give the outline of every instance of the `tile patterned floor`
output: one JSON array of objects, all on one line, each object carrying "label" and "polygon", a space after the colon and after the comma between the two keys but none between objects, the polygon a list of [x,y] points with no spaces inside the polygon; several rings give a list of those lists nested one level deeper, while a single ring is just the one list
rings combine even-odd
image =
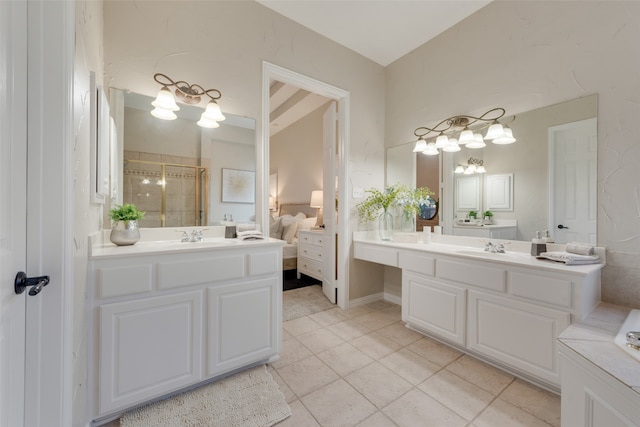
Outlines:
[{"label": "tile patterned floor", "polygon": [[283,323],[283,351],[280,359],[268,366],[293,411],[292,417],[280,423],[277,427],[337,427],[358,426],[367,427],[462,426],[477,427],[560,426],[560,397],[543,390],[407,328],[401,320],[401,306],[381,301],[345,310],[335,308]]}]

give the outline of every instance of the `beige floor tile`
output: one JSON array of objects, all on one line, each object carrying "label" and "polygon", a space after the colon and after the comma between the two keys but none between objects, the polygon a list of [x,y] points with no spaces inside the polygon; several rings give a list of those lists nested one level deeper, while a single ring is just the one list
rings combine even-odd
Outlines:
[{"label": "beige floor tile", "polygon": [[424,337],[425,336],[406,327],[405,323],[400,321],[375,331],[386,338],[390,339],[396,342],[402,346],[406,346]]},{"label": "beige floor tile", "polygon": [[350,344],[346,342],[318,354],[316,355],[341,376],[344,376],[361,368],[373,362],[373,359],[354,347]]},{"label": "beige floor tile", "polygon": [[397,321],[393,316],[384,314],[378,311],[374,311],[354,318],[352,319],[361,324],[366,326],[373,331],[377,330],[384,327],[391,325]]},{"label": "beige floor tile", "polygon": [[357,425],[357,427],[396,427],[398,426],[394,423],[380,411],[379,411],[374,414]]},{"label": "beige floor tile", "polygon": [[382,408],[396,399],[411,389],[412,385],[378,362],[375,362],[346,376],[344,379],[376,406]]},{"label": "beige floor tile", "polygon": [[301,397],[322,387],[338,379],[338,375],[319,359],[315,356],[312,356],[295,362],[277,370],[278,373],[295,394],[299,397]]},{"label": "beige floor tile", "polygon": [[331,309],[309,315],[308,317],[319,323],[319,324],[323,326],[327,326],[347,320],[348,318],[342,311],[339,307]]},{"label": "beige floor tile", "polygon": [[292,335],[283,328],[282,333],[282,339],[285,340],[286,340],[293,337],[293,335]]},{"label": "beige floor tile", "polygon": [[344,321],[326,327],[340,337],[345,340],[350,340],[359,337],[372,331],[369,328],[359,323],[352,319]]},{"label": "beige floor tile", "polygon": [[281,427],[321,427],[304,405],[298,399],[293,402],[289,403],[291,409],[292,415],[288,418],[275,425]]},{"label": "beige floor tile", "polygon": [[462,417],[469,421],[473,419],[492,402],[495,397],[490,393],[467,381],[445,370],[442,370],[419,385],[418,388],[432,397]]},{"label": "beige floor tile", "polygon": [[403,348],[380,359],[379,362],[395,373],[414,385],[419,384],[443,368],[432,362],[405,348]]},{"label": "beige floor tile", "polygon": [[530,384],[517,378],[500,396],[500,398],[548,423],[553,426],[560,426],[560,421],[561,403],[560,396]]},{"label": "beige floor tile", "polygon": [[284,396],[287,403],[291,403],[293,401],[297,400],[297,396],[295,394],[281,377],[276,370],[270,372],[273,378],[278,385],[280,390]]},{"label": "beige floor tile", "polygon": [[360,306],[351,307],[342,311],[342,314],[346,316],[348,318],[352,318],[357,317],[370,312],[374,310],[372,309],[367,306],[363,305],[358,305]]},{"label": "beige floor tile", "polygon": [[431,426],[438,427],[443,426],[450,427],[465,426],[468,422],[423,392],[414,388],[404,395],[384,408],[382,412],[399,426]]},{"label": "beige floor tile", "polygon": [[329,330],[322,328],[303,335],[299,335],[297,339],[310,350],[315,354],[334,347],[344,342],[344,340]]},{"label": "beige floor tile", "polygon": [[421,356],[441,366],[445,366],[455,360],[463,354],[461,352],[427,337],[425,337],[409,345],[407,348]]},{"label": "beige floor tile", "polygon": [[356,425],[371,415],[376,412],[376,408],[350,385],[343,378],[303,397],[302,401],[312,414],[319,422],[323,426],[340,426],[347,427]]},{"label": "beige floor tile", "polygon": [[312,355],[311,351],[301,343],[295,338],[291,338],[283,341],[283,349],[280,355],[280,359],[273,362],[270,365],[277,369],[281,368],[289,364],[294,362],[308,357]]},{"label": "beige floor tile", "polygon": [[473,421],[473,424],[478,427],[549,427],[549,424],[521,409],[499,398],[498,398]]},{"label": "beige floor tile", "polygon": [[283,329],[295,337],[296,336],[304,334],[323,327],[321,325],[312,319],[307,316],[284,322],[283,325]]},{"label": "beige floor tile", "polygon": [[355,339],[350,342],[353,346],[357,348],[369,356],[376,360],[381,358],[401,348],[399,344],[384,337],[374,332],[373,332],[366,335],[364,335]]},{"label": "beige floor tile", "polygon": [[382,310],[381,313],[388,315],[394,318],[398,321],[401,321],[401,317],[402,313],[401,307],[402,306],[393,304],[392,306]]},{"label": "beige floor tile", "polygon": [[397,305],[387,301],[381,300],[377,301],[376,301],[363,305],[366,307],[372,310],[373,311],[381,311],[388,308],[393,307],[397,307]]},{"label": "beige floor tile", "polygon": [[469,355],[464,355],[447,366],[446,369],[452,372],[458,376],[470,382],[491,393],[495,396],[504,390],[514,379],[512,375],[485,363]]}]

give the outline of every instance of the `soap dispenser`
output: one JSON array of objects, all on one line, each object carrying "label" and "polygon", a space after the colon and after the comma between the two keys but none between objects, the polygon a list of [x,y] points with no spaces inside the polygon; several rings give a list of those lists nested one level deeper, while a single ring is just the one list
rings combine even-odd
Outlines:
[{"label": "soap dispenser", "polygon": [[541,253],[546,252],[546,244],[543,237],[542,239],[540,236],[540,232],[536,230],[536,237],[532,239],[531,251],[531,255],[534,256],[539,256]]}]

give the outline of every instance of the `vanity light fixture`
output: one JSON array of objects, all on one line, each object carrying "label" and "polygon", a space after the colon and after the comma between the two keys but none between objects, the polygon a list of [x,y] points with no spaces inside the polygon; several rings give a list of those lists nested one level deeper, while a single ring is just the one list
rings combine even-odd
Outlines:
[{"label": "vanity light fixture", "polygon": [[459,164],[455,167],[454,173],[459,174],[467,174],[482,173],[486,173],[486,169],[484,168],[483,161],[478,159],[473,158],[469,158],[466,166]]},{"label": "vanity light fixture", "polygon": [[[205,89],[201,86],[196,84],[190,84],[184,81],[174,81],[166,75],[157,72],[154,76],[154,80],[162,86],[155,100],[151,103],[155,108],[150,113],[155,117],[165,120],[173,120],[177,118],[175,112],[180,109],[176,102],[176,98],[183,103],[190,105],[195,105],[199,104],[205,95],[209,98],[206,108],[197,124],[202,127],[209,128],[215,128],[219,127],[219,122],[226,119],[216,101],[221,98],[221,92],[216,89]],[[175,87],[174,93],[171,92],[170,87]]]},{"label": "vanity light fixture", "polygon": [[[494,108],[477,117],[468,115],[453,116],[443,120],[432,128],[426,127],[418,127],[413,133],[418,138],[413,151],[422,153],[426,155],[439,155],[439,150],[450,152],[460,151],[462,145],[472,149],[477,149],[486,147],[485,140],[489,140],[496,144],[510,144],[516,141],[510,128],[501,124],[498,120],[502,118],[506,112],[504,108]],[[438,134],[433,141],[428,141],[426,137],[431,133]],[[488,129],[484,138],[481,133],[484,129]]]}]

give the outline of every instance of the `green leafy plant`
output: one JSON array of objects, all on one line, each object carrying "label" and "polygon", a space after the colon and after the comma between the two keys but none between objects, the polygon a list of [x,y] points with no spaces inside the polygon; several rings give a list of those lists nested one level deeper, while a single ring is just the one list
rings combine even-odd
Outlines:
[{"label": "green leafy plant", "polygon": [[486,217],[492,218],[494,214],[490,211],[488,210],[484,212],[483,216]]},{"label": "green leafy plant", "polygon": [[475,218],[473,219],[477,218],[478,213],[476,211],[472,210],[468,213],[469,218]]},{"label": "green leafy plant", "polygon": [[383,192],[375,188],[365,191],[370,194],[367,198],[356,206],[361,220],[366,223],[376,220],[382,211],[387,211],[393,207],[401,208],[405,213],[416,214],[420,212],[420,205],[426,201],[427,197],[434,194],[426,187],[420,187],[412,190],[402,183],[387,187]]},{"label": "green leafy plant", "polygon": [[139,220],[145,217],[146,212],[138,210],[134,204],[128,204],[126,203],[118,207],[117,204],[110,212],[109,217],[114,221],[128,221]]}]

